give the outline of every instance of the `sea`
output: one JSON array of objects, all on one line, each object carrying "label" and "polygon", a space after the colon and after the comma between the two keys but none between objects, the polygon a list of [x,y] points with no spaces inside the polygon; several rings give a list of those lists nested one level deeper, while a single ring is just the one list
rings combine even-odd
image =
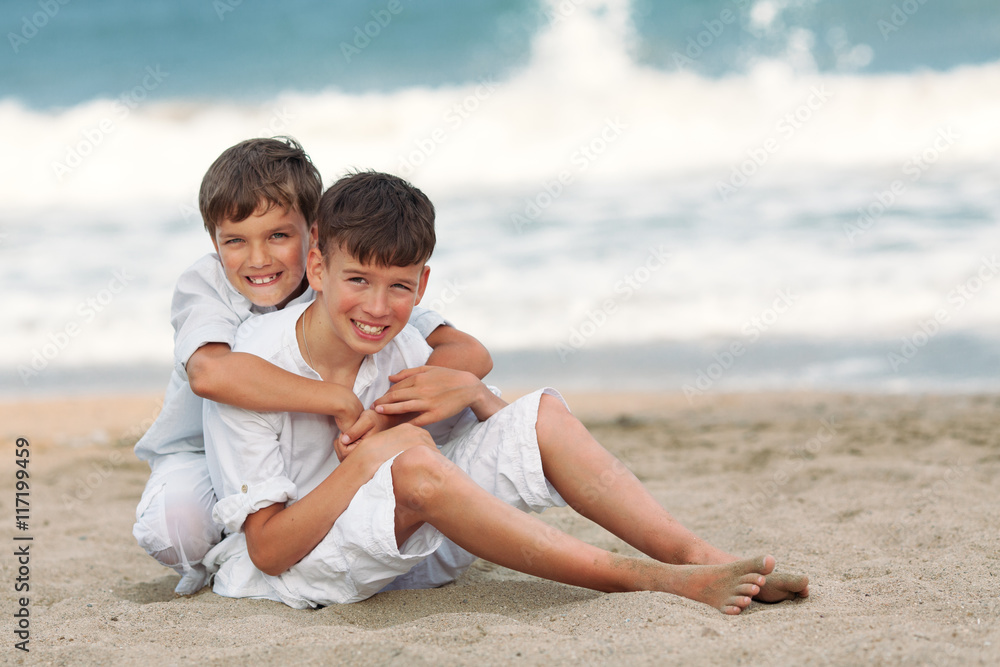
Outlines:
[{"label": "sea", "polygon": [[437,207],[438,239],[425,303],[489,346],[496,366],[489,380],[503,387],[555,386],[571,390],[683,392],[693,404],[708,394],[739,391],[1000,392],[1000,5],[994,0],[378,0],[352,2],[217,0],[8,0],[0,9],[0,146],[0,280],[4,286],[0,340],[0,394],[6,398],[163,389],[172,367],[171,293],[178,274],[212,248],[196,207],[200,178],[220,151],[248,137],[289,135],[303,143],[329,184],[352,169],[397,172],[425,191]]}]

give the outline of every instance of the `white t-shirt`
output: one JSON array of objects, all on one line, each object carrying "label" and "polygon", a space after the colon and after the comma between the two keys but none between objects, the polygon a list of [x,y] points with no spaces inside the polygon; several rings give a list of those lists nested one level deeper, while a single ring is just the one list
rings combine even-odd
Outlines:
[{"label": "white t-shirt", "polygon": [[[202,418],[204,400],[191,391],[186,371],[186,364],[195,351],[207,343],[225,343],[235,350],[240,326],[252,316],[274,311],[275,307],[256,307],[228,281],[218,255],[210,252],[182,273],[175,288],[171,308],[171,321],[174,328],[174,366],[160,413],[153,424],[135,446],[135,454],[139,459],[151,461],[157,457],[178,452],[201,452],[205,451]],[[436,312],[416,307],[409,320],[425,338],[446,321]],[[311,302],[316,295],[308,286],[304,293],[289,303],[288,307]]]}]

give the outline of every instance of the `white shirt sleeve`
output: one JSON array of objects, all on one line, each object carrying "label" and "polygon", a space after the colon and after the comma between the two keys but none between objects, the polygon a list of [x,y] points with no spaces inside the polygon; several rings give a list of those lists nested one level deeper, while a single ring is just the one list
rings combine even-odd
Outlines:
[{"label": "white shirt sleeve", "polygon": [[409,319],[409,324],[413,325],[420,333],[424,339],[428,338],[434,330],[443,325],[454,326],[438,313],[432,310],[418,306],[414,306]]},{"label": "white shirt sleeve", "polygon": [[188,381],[186,364],[196,350],[207,343],[224,343],[232,347],[235,341],[237,328],[250,315],[249,302],[229,285],[217,256],[208,255],[197,262],[180,276],[174,291],[171,309],[171,319],[174,330],[174,361],[176,369],[182,380]]},{"label": "white shirt sleeve", "polygon": [[240,532],[247,516],[263,508],[278,503],[284,504],[298,498],[298,487],[289,477],[280,448],[279,440],[282,418],[281,413],[259,413],[217,403],[205,401],[204,424],[207,457],[214,487],[220,498],[213,511],[213,520],[224,525],[228,533]]}]

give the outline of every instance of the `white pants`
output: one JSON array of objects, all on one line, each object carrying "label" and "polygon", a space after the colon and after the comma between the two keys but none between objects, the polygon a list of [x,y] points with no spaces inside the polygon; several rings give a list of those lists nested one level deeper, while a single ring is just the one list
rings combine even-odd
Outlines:
[{"label": "white pants", "polygon": [[156,458],[151,463],[151,474],[137,508],[133,534],[140,546],[160,563],[177,571],[182,577],[175,590],[178,594],[194,594],[207,583],[209,575],[202,563],[205,554],[222,539],[222,526],[213,521],[212,512],[216,499],[204,453],[182,452]]}]

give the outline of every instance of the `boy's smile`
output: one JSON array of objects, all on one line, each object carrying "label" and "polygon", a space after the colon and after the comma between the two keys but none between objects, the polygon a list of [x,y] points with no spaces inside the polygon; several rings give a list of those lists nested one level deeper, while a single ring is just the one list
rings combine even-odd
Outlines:
[{"label": "boy's smile", "polygon": [[261,214],[260,210],[241,222],[224,220],[217,224],[213,243],[221,259],[227,279],[242,294],[254,304],[261,307],[274,306],[280,308],[304,291],[305,262],[310,240],[307,224],[302,214],[295,209],[287,210],[279,206],[273,206]]},{"label": "boy's smile", "polygon": [[317,310],[306,320],[311,324],[307,336],[318,366],[344,364],[355,367],[362,357],[379,351],[406,325],[414,305],[418,303],[426,287],[429,268],[422,264],[401,267],[362,263],[340,248],[329,249],[326,260],[317,248],[310,249],[308,261],[308,278],[318,297],[311,308]]}]

